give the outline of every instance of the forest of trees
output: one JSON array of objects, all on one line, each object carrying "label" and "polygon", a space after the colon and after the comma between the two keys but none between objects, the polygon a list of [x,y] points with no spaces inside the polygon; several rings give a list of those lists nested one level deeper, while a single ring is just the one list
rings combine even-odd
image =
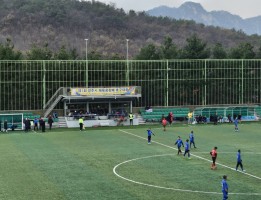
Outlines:
[{"label": "forest of trees", "polygon": [[15,0],[11,1],[7,0],[1,0],[0,7],[0,60],[18,60],[22,59],[37,60],[78,60],[85,59],[85,43],[84,39],[88,37],[88,59],[93,60],[122,60],[126,59],[126,39],[129,38],[129,59],[149,60],[168,59],[202,59],[206,58],[221,59],[231,58],[236,59],[255,59],[261,57],[261,37],[257,35],[248,36],[240,31],[222,29],[217,27],[207,26],[190,21],[169,19],[165,17],[153,17],[149,16],[144,12],[136,12],[132,10],[127,13],[122,9],[115,8],[113,4],[107,5],[103,3],[96,1],[60,0]]},{"label": "forest of trees", "polygon": [[[205,42],[196,35],[194,35],[187,39],[184,47],[180,48],[173,42],[172,38],[168,36],[164,38],[164,40],[162,44],[156,46],[155,44],[151,43],[141,48],[139,52],[131,59],[140,60],[151,60],[174,59],[261,59],[261,47],[255,51],[253,46],[249,43],[241,43],[237,46],[233,48],[227,49],[224,48],[221,43],[217,43],[216,45],[211,48],[209,48],[206,42]],[[60,47],[57,51],[53,51],[49,48],[47,43],[43,46],[34,46],[25,53],[15,49],[13,43],[8,39],[4,44],[0,44],[0,60],[84,60],[87,58],[78,54],[76,49],[69,50],[64,46]],[[98,52],[90,51],[92,52],[88,52],[88,60],[119,60],[126,59],[122,56],[118,55],[109,56],[105,56]]]}]

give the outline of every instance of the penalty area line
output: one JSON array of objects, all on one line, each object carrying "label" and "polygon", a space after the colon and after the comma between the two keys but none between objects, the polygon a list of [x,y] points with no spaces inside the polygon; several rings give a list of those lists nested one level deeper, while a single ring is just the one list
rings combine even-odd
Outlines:
[{"label": "penalty area line", "polygon": [[[142,137],[138,135],[136,135],[132,133],[128,132],[124,130],[119,129],[119,131],[125,133],[139,138],[145,140],[147,140],[147,138]],[[153,141],[153,143],[155,143],[165,147],[170,148],[175,150],[179,150],[177,148],[167,145],[164,144],[156,141]],[[256,176],[242,171],[238,171],[236,172],[241,173],[254,178],[261,180],[261,177]],[[211,163],[212,161],[210,160],[197,155],[190,153],[190,155],[191,155],[202,160],[204,160]],[[230,167],[226,165],[216,162],[216,164],[217,164],[225,168],[231,169],[231,170],[235,171],[235,168]]]}]

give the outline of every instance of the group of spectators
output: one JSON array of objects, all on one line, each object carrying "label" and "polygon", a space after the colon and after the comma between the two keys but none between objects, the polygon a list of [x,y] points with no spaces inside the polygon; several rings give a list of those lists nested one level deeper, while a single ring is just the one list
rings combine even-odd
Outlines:
[{"label": "group of spectators", "polygon": [[[209,121],[214,123],[214,125],[217,125],[219,123],[224,123],[222,122],[226,121],[226,116],[225,118],[221,115],[218,116],[217,114],[213,115],[210,115]],[[227,122],[232,123],[233,123],[234,120],[237,119],[240,121],[242,116],[240,115],[242,114],[234,114],[232,119],[231,113],[230,115],[229,113],[227,116]],[[194,118],[197,124],[198,123],[207,123],[208,121],[206,116],[198,115],[194,117]]]},{"label": "group of spectators", "polygon": [[8,132],[8,123],[6,119],[3,124],[3,131],[2,128],[2,124],[1,126],[2,123],[0,120],[0,131],[3,132],[1,131],[6,132]]},{"label": "group of spectators", "polygon": [[[41,116],[38,120],[38,118],[33,119],[35,120],[30,120],[29,118],[25,118],[23,124],[24,122],[24,128],[25,132],[32,131],[32,130],[36,131],[41,130],[43,132],[47,131],[46,130],[46,123],[45,118],[44,120]],[[49,125],[49,130],[53,129],[52,128],[52,125],[54,121],[52,115],[49,115],[48,120],[47,118],[47,122]]]},{"label": "group of spectators", "polygon": [[71,117],[75,120],[77,120],[81,118],[85,119],[84,120],[92,119],[96,118],[94,117],[98,115],[90,112],[87,112],[86,110],[86,112],[82,110],[76,110],[74,111],[70,111],[67,116],[70,117]]}]

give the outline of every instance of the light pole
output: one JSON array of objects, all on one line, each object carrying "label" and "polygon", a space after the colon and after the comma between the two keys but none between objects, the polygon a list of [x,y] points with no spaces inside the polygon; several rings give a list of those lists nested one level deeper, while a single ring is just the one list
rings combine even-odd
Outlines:
[{"label": "light pole", "polygon": [[84,39],[86,43],[86,75],[85,73],[86,81],[86,86],[88,89],[88,39]]},{"label": "light pole", "polygon": [[129,57],[128,59],[129,55],[129,45],[128,47],[129,43],[129,39],[126,39],[126,62],[127,66],[126,77],[127,86],[129,86]]}]

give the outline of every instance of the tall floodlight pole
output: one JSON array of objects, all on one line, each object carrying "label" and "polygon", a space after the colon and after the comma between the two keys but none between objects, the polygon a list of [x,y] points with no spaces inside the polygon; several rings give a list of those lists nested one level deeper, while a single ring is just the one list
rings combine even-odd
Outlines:
[{"label": "tall floodlight pole", "polygon": [[169,64],[167,59],[166,72],[166,95],[165,106],[168,107],[169,101],[168,103],[169,95],[169,72],[170,68],[169,70]]},{"label": "tall floodlight pole", "polygon": [[84,39],[86,43],[86,51],[85,49],[86,53],[85,51],[86,55],[86,76],[85,74],[86,82],[86,86],[88,89],[88,39]]},{"label": "tall floodlight pole", "polygon": [[127,65],[126,76],[126,81],[128,87],[129,85],[129,39],[126,39],[126,61]]}]

